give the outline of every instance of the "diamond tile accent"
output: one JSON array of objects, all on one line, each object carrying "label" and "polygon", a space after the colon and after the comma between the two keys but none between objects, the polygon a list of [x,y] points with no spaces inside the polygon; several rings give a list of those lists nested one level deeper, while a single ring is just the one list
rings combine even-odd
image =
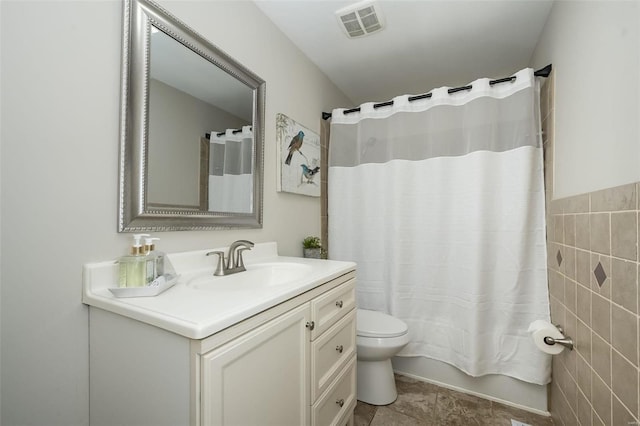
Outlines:
[{"label": "diamond tile accent", "polygon": [[558,263],[558,266],[561,266],[562,260],[563,260],[560,250],[558,250],[556,258]]},{"label": "diamond tile accent", "polygon": [[599,286],[602,287],[603,284],[607,277],[601,262],[598,262],[598,264],[594,270],[594,274]]}]

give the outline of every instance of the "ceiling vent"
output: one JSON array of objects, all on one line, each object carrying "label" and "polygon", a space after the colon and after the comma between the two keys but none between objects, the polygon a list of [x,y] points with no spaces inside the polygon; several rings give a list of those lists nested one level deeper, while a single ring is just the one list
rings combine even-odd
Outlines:
[{"label": "ceiling vent", "polygon": [[366,0],[341,9],[335,12],[337,18],[341,27],[345,32],[349,38],[355,38],[365,36],[383,29],[384,24],[381,12],[379,6],[370,0]]}]

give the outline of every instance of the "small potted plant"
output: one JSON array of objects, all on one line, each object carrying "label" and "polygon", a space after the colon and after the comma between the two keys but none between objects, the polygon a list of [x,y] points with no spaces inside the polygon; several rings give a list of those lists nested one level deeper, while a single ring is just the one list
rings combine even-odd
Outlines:
[{"label": "small potted plant", "polygon": [[304,238],[302,243],[304,256],[306,258],[316,258],[321,259],[321,251],[322,253],[320,238],[313,236],[309,236]]}]

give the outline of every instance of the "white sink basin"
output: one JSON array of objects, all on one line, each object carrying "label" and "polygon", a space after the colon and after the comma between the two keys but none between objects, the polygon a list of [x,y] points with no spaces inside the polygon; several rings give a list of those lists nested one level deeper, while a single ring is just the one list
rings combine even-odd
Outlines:
[{"label": "white sink basin", "polygon": [[194,289],[206,291],[248,291],[257,290],[261,288],[270,288],[282,286],[296,282],[302,279],[313,269],[310,265],[292,262],[271,262],[267,263],[258,263],[246,266],[246,271],[224,276],[216,276],[208,274],[194,277],[186,281],[186,286]]}]

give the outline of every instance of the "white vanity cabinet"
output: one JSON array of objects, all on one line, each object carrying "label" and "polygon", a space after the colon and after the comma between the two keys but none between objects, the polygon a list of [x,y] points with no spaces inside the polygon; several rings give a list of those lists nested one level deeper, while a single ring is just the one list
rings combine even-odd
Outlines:
[{"label": "white vanity cabinet", "polygon": [[255,425],[300,426],[351,425],[356,401],[355,271],[351,271],[203,339],[192,339],[93,307],[90,311],[90,413],[92,425],[134,424],[139,425]]},{"label": "white vanity cabinet", "polygon": [[[316,291],[328,290],[223,344],[218,343],[226,339],[222,336],[213,336],[210,343],[206,338],[198,349],[200,361],[201,424],[205,426],[220,425],[344,425],[350,423],[356,402],[355,373],[355,280],[351,277],[345,277],[319,287]],[[209,343],[216,348],[205,352]],[[286,302],[280,309],[289,309]]]}]

